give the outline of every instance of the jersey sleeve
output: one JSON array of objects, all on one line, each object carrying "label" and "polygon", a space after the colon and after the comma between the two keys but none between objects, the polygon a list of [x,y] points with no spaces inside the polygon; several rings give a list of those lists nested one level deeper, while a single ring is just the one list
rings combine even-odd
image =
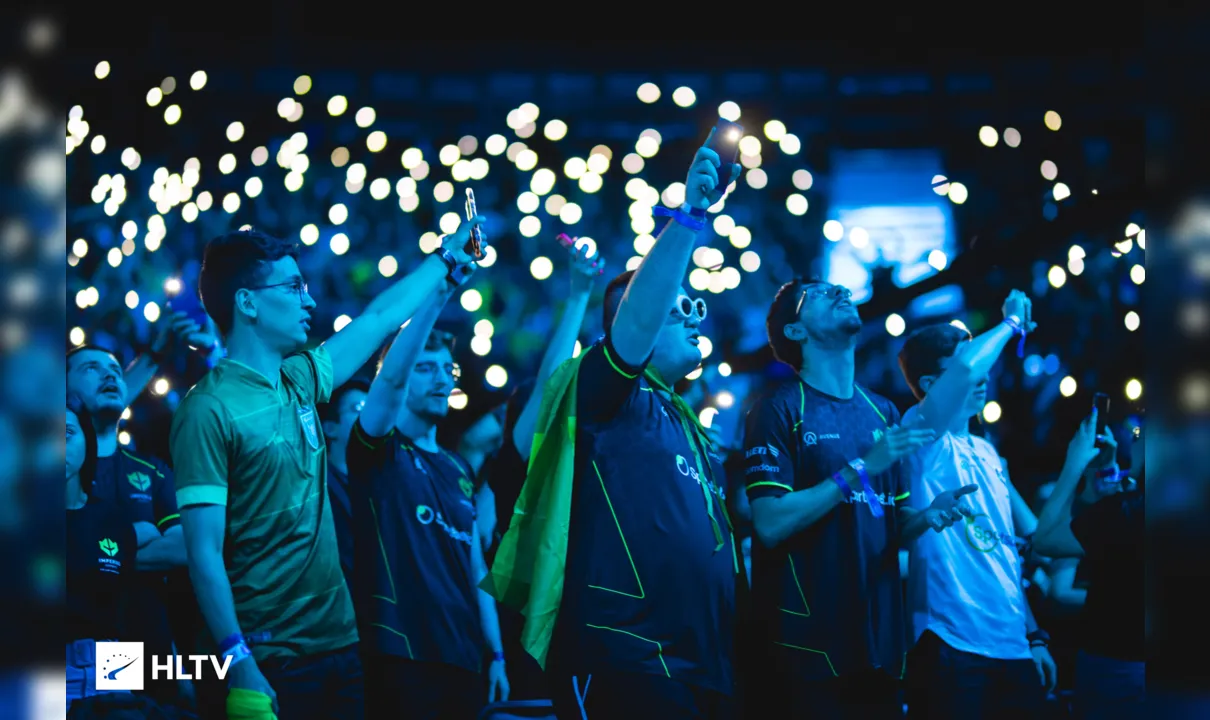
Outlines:
[{"label": "jersey sleeve", "polygon": [[176,494],[175,481],[173,471],[157,460],[156,465],[158,473],[153,480],[152,497],[156,528],[162,533],[171,528],[180,524],[180,516]]},{"label": "jersey sleeve", "polygon": [[623,361],[613,347],[611,340],[607,335],[605,341],[599,345],[589,348],[581,361],[577,383],[577,412],[579,416],[598,422],[610,420],[638,391],[639,381],[651,357],[638,366],[632,366]]},{"label": "jersey sleeve", "polygon": [[225,409],[217,398],[209,394],[190,393],[174,414],[170,436],[170,449],[175,469],[174,480],[177,507],[183,508],[195,505],[226,505],[228,494],[228,460],[231,449],[231,425]]},{"label": "jersey sleeve", "polygon": [[333,388],[334,377],[331,358],[325,346],[321,345],[316,348],[287,357],[282,363],[282,372],[315,404],[327,403],[330,399]]},{"label": "jersey sleeve", "polygon": [[792,419],[786,406],[774,397],[767,397],[761,399],[748,414],[745,425],[744,463],[743,480],[749,501],[764,497],[779,497],[795,490],[794,483],[793,461],[790,450],[793,438]]},{"label": "jersey sleeve", "polygon": [[381,463],[382,459],[389,451],[390,441],[396,433],[394,427],[382,437],[373,437],[363,428],[358,417],[351,430],[349,439],[346,445],[346,460],[350,483],[361,481],[369,470]]}]

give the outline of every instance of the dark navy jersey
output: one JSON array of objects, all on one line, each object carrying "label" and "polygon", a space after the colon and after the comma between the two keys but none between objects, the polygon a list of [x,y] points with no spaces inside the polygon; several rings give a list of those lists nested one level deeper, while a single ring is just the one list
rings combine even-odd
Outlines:
[{"label": "dark navy jersey", "polygon": [[127,605],[134,587],[136,543],[134,527],[113,502],[91,499],[83,508],[66,510],[66,576],[67,598],[64,628],[66,642],[84,639],[101,640],[139,640],[129,635],[126,624],[128,618]]},{"label": "dark navy jersey", "polygon": [[[112,503],[129,523],[144,522],[152,524],[162,533],[180,524],[180,514],[177,506],[173,471],[158,459],[147,458],[120,447],[113,455],[97,459],[96,471],[89,499]],[[196,605],[186,567],[166,571],[142,571],[135,573],[128,604],[130,620],[127,630],[128,639],[150,643],[149,654],[167,654],[171,652],[172,634],[169,612],[173,613],[177,622],[192,622],[198,619]]]},{"label": "dark navy jersey", "polygon": [[333,522],[338,545],[341,567],[350,588],[352,587],[353,548],[354,542],[352,530],[352,513],[348,485],[348,475],[329,462],[327,470],[328,476],[328,493],[331,506]]},{"label": "dark navy jersey", "polygon": [[[854,496],[811,526],[773,549],[754,542],[752,554],[753,624],[759,643],[771,643],[800,651],[812,677],[827,677],[870,668],[881,668],[901,678],[905,659],[905,625],[897,541],[899,525],[895,506],[906,502],[908,496],[897,467],[870,478],[870,483],[886,513],[880,520],[871,513],[863,488],[853,487]],[[783,383],[761,399],[748,414],[745,437],[745,481],[750,500],[780,496],[826,482],[851,461],[866,454],[888,426],[898,424],[901,415],[890,401],[860,387],[848,400],[826,395],[797,378]]]},{"label": "dark navy jersey", "polygon": [[729,694],[735,690],[733,677],[737,555],[724,511],[722,463],[688,435],[671,400],[656,392],[642,375],[644,367],[627,366],[607,342],[587,350],[579,368],[577,398],[576,472],[564,590],[552,653],[555,663],[576,674],[602,670],[649,673]]},{"label": "dark navy jersey", "polygon": [[353,428],[347,450],[355,552],[353,593],[363,651],[458,666],[477,673],[481,671],[482,635],[478,603],[479,592],[472,566],[472,548],[475,519],[473,471],[462,457],[442,449],[436,453],[425,452],[394,429],[384,438],[370,438],[358,421]]}]

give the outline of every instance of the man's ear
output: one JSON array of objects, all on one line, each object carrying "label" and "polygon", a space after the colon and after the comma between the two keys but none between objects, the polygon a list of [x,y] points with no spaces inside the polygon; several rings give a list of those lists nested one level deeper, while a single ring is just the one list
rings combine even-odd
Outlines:
[{"label": "man's ear", "polygon": [[798,343],[803,343],[807,338],[806,328],[799,322],[787,323],[783,328],[783,333],[786,338]]},{"label": "man's ear", "polygon": [[918,384],[922,392],[926,394],[929,390],[937,378],[932,375],[925,375],[920,378]]},{"label": "man's ear", "polygon": [[252,319],[257,318],[257,309],[255,299],[252,292],[246,289],[236,291],[234,308],[237,313],[242,313]]}]

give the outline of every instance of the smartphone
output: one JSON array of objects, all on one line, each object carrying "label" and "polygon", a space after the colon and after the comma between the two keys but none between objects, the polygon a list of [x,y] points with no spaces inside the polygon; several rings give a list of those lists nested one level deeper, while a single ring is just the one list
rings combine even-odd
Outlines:
[{"label": "smartphone", "polygon": [[[464,250],[476,260],[480,260],[484,259],[485,255],[483,248],[485,241],[485,236],[482,230],[478,225],[471,228],[470,239]],[[468,222],[478,214],[474,194],[472,189],[466,188],[466,200],[465,211]]]},{"label": "smartphone", "polygon": [[1097,412],[1097,435],[1100,436],[1106,432],[1110,403],[1110,397],[1106,394],[1097,392],[1094,396],[1093,406]]},{"label": "smartphone", "polygon": [[189,285],[184,281],[178,278],[170,278],[165,284],[165,291],[168,297],[165,306],[170,312],[183,312],[204,330],[207,328],[207,315],[196,289]]},{"label": "smartphone", "polygon": [[741,125],[720,118],[715,127],[715,132],[705,147],[713,150],[718,154],[721,164],[719,170],[719,187],[725,188],[737,178],[732,177],[734,166],[739,156],[739,142],[743,135],[744,129]]}]

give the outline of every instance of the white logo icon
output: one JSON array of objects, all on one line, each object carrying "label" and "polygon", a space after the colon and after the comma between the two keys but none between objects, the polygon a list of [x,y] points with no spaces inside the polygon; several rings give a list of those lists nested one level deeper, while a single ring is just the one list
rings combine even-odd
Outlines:
[{"label": "white logo icon", "polygon": [[815,433],[811,432],[806,432],[803,437],[804,443],[808,446],[813,446],[817,444],[817,437]]},{"label": "white logo icon", "polygon": [[699,475],[696,469],[690,466],[686,458],[678,454],[676,457],[677,469],[683,475],[691,477],[700,484],[701,480]]},{"label": "white logo icon", "polygon": [[95,654],[96,689],[104,690],[142,691],[144,687],[144,642],[97,642]]}]

